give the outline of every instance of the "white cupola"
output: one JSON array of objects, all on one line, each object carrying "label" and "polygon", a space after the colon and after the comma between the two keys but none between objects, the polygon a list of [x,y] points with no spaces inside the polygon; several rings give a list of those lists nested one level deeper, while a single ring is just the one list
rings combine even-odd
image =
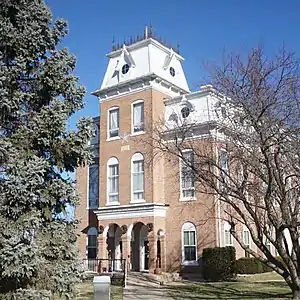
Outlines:
[{"label": "white cupola", "polygon": [[125,86],[130,86],[129,90],[133,90],[138,81],[146,81],[150,79],[150,84],[159,84],[165,88],[169,88],[169,95],[174,96],[189,93],[189,89],[182,65],[184,58],[176,50],[166,46],[163,42],[153,37],[152,31],[147,26],[143,38],[138,38],[120,46],[114,47],[113,51],[107,55],[109,59],[108,66],[100,89],[92,93],[98,96],[105,94],[109,97],[111,91],[116,89],[127,90]]}]

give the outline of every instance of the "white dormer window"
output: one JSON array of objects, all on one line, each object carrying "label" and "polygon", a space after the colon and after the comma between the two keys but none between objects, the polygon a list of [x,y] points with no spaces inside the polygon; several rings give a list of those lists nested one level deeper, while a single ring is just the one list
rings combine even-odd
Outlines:
[{"label": "white dormer window", "polygon": [[188,118],[189,114],[195,110],[194,106],[191,102],[187,100],[185,95],[183,95],[180,103],[180,107],[182,107],[180,113],[181,111],[181,115],[183,119],[184,119]]},{"label": "white dormer window", "polygon": [[122,74],[125,74],[123,75],[127,74],[130,68],[129,64],[124,64],[122,67]]},{"label": "white dormer window", "polygon": [[184,119],[188,117],[190,113],[190,111],[189,107],[183,107],[181,110],[181,114]]},{"label": "white dormer window", "polygon": [[145,128],[144,127],[144,103],[143,99],[132,104],[132,133],[134,133],[143,132]]},{"label": "white dormer window", "polygon": [[111,138],[118,137],[119,135],[119,108],[111,108],[109,111],[109,116],[108,133],[108,137]]},{"label": "white dormer window", "polygon": [[175,77],[175,73],[176,75],[175,70],[173,67],[170,67],[169,72],[170,70],[170,75],[173,77]]}]

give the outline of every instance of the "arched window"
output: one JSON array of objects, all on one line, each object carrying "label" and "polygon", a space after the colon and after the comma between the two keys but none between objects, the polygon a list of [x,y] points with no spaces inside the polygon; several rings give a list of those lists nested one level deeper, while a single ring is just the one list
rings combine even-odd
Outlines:
[{"label": "arched window", "polygon": [[144,201],[144,158],[142,154],[140,153],[136,153],[132,156],[131,163],[132,183],[132,202]]},{"label": "arched window", "polygon": [[144,101],[142,100],[138,100],[132,103],[132,133],[139,133],[144,132],[145,127],[144,124]]},{"label": "arched window", "polygon": [[114,157],[113,157],[108,160],[107,167],[107,192],[108,190],[107,197],[107,202],[110,203],[118,203],[119,201],[119,191],[118,193],[119,187],[119,166],[118,159]]},{"label": "arched window", "polygon": [[230,228],[231,228],[230,224],[226,221],[224,224],[224,246],[232,246],[233,244],[232,236],[230,232]]},{"label": "arched window", "polygon": [[182,229],[182,259],[183,263],[188,263],[186,264],[193,263],[197,263],[197,241],[196,228],[193,223],[188,222],[183,224]]},{"label": "arched window", "polygon": [[94,227],[90,227],[87,234],[87,258],[90,259],[96,259],[97,257],[97,253],[98,245],[97,240],[98,232],[96,228]]}]

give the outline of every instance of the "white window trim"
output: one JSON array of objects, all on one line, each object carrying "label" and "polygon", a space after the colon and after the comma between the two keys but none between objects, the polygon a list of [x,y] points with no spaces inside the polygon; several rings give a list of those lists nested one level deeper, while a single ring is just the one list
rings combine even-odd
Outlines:
[{"label": "white window trim", "polygon": [[[243,233],[242,240],[245,246],[248,246],[249,249],[251,249],[251,237],[249,229],[244,225],[243,228]],[[249,236],[249,244],[246,244],[245,241],[245,232],[248,232]],[[246,255],[246,250],[244,250],[245,252],[245,257]],[[250,255],[249,252],[248,255]]]},{"label": "white window trim", "polygon": [[[231,228],[230,224],[226,221],[224,223],[224,231],[223,229],[224,237],[224,244],[225,248],[227,246],[233,246],[233,237],[231,233],[230,232],[230,228]],[[226,244],[226,232],[228,231],[231,237],[231,242],[230,244]]]},{"label": "white window trim", "polygon": [[[198,255],[197,232],[196,226],[191,222],[188,221],[184,223],[183,224],[181,228],[181,246],[182,250],[181,261],[181,265],[190,266],[198,266],[199,264],[197,260]],[[194,231],[195,233],[195,238],[196,256],[196,260],[190,261],[188,261],[184,260],[184,232],[186,231]],[[193,230],[188,230],[186,229],[189,225],[192,229]]]},{"label": "white window trim", "polygon": [[130,203],[134,204],[137,203],[142,203],[146,202],[145,199],[145,163],[144,166],[144,187],[143,191],[144,197],[143,199],[134,200],[133,185],[133,164],[135,161],[139,161],[143,160],[144,163],[144,157],[142,153],[138,152],[134,154],[131,159],[131,170],[130,174],[131,178],[131,198]]},{"label": "white window trim", "polygon": [[[118,106],[114,106],[110,108],[107,111],[107,137],[106,141],[108,141],[119,140],[120,138],[120,108]],[[114,110],[118,110],[117,109],[119,110],[119,125],[118,132],[119,130],[119,135],[114,137],[110,137],[110,112]]]},{"label": "white window trim", "polygon": [[[119,176],[120,172],[119,167],[119,162],[117,158],[115,157],[111,157],[107,162],[106,173],[107,189],[106,198],[107,196],[106,205],[110,206],[119,205],[120,205],[119,190]],[[118,165],[118,193],[115,194],[118,195],[118,201],[112,202],[109,201],[109,197],[110,195],[109,190],[110,186],[109,177],[109,167],[113,165]]]},{"label": "white window trim", "polygon": [[[251,250],[251,237],[249,229],[245,226],[243,228],[243,242],[247,247],[248,245]],[[244,232],[248,232],[249,234],[249,244],[246,244],[245,241],[244,236]]]},{"label": "white window trim", "polygon": [[[131,136],[135,136],[144,134],[146,133],[145,130],[145,101],[141,99],[139,100],[134,101],[131,105]],[[134,119],[134,106],[135,104],[139,104],[140,103],[144,103],[144,130],[136,132],[134,132],[134,123],[133,125]]]},{"label": "white window trim", "polygon": [[[197,200],[195,187],[193,188],[194,190],[194,196],[192,197],[185,197],[183,196],[182,181],[182,159],[183,158],[179,157],[179,164],[180,180],[180,196],[179,201],[184,202],[191,201],[195,201]],[[181,151],[184,153],[185,152],[191,152],[194,150],[190,149],[185,149]]]}]

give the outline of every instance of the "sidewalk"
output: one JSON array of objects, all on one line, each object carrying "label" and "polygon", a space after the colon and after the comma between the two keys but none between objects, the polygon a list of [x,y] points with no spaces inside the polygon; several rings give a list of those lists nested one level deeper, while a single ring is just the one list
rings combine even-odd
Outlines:
[{"label": "sidewalk", "polygon": [[129,276],[127,283],[127,287],[124,290],[123,300],[133,300],[137,299],[137,300],[141,299],[150,300],[159,300],[164,299],[169,300],[173,300],[174,298],[168,295],[168,291],[165,287],[160,285],[156,282],[147,280],[147,279],[132,277],[134,276]]}]

